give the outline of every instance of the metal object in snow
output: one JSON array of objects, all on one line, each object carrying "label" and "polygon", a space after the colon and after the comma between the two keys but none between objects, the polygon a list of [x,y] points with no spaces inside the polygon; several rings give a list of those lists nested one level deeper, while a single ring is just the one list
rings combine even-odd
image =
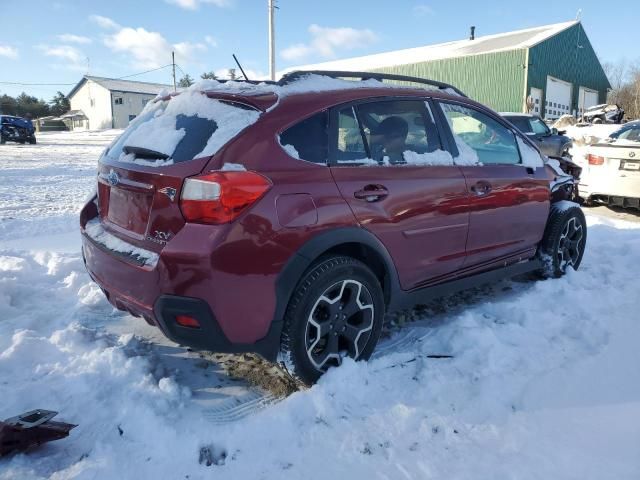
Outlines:
[{"label": "metal object in snow", "polygon": [[52,418],[56,416],[58,412],[46,410],[32,410],[0,422],[0,457],[15,451],[20,451],[52,441],[61,439],[67,437],[71,429],[75,428],[77,425],[60,422],[51,421]]}]

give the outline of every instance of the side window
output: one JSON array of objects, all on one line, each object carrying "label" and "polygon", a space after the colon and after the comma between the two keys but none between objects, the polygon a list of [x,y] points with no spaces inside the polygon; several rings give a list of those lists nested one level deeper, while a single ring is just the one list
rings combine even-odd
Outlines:
[{"label": "side window", "polygon": [[473,165],[478,163],[487,164],[521,164],[517,141],[513,132],[492,118],[479,111],[460,105],[441,102],[440,104],[451,129],[459,155],[456,159],[457,164]]},{"label": "side window", "polygon": [[354,107],[347,107],[339,111],[337,116],[338,130],[336,150],[336,161],[338,165],[357,163],[376,165],[402,165],[409,164],[432,165],[454,164],[450,154],[440,149],[440,142],[433,118],[425,102],[417,100],[398,100],[364,103]]},{"label": "side window", "polygon": [[280,136],[280,143],[287,153],[293,157],[315,163],[326,164],[328,153],[328,114],[325,112],[320,112],[300,122],[284,131]]},{"label": "side window", "polygon": [[349,107],[343,109],[338,112],[338,118],[337,151],[336,158],[338,163],[348,163],[361,161],[365,161],[370,157],[364,143],[360,127],[354,107]]}]

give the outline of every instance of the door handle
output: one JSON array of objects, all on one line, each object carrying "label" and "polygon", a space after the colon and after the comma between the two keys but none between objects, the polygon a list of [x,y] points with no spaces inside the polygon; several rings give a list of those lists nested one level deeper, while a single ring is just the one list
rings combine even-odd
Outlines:
[{"label": "door handle", "polygon": [[492,188],[491,184],[489,182],[483,181],[478,181],[478,182],[470,187],[471,192],[478,196],[482,196],[486,195],[491,192]]},{"label": "door handle", "polygon": [[354,197],[357,199],[365,200],[368,202],[374,202],[382,199],[386,197],[389,193],[387,189],[382,185],[375,185],[371,184],[366,186],[362,189],[354,192]]}]

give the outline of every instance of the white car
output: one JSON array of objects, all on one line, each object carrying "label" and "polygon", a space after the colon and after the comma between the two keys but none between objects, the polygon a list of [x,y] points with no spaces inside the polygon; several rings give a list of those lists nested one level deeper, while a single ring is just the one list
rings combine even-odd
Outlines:
[{"label": "white car", "polygon": [[626,124],[611,134],[609,138],[588,147],[586,153],[586,161],[583,167],[579,186],[580,196],[590,203],[602,203],[614,206],[626,207],[640,209],[640,121],[634,121]]}]

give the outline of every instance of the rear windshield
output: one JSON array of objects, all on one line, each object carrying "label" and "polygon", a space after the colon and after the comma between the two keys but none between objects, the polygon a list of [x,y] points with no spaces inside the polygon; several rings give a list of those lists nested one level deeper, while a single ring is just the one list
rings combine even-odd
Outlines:
[{"label": "rear windshield", "polygon": [[127,129],[112,144],[104,154],[108,159],[151,166],[162,166],[214,155],[221,147],[258,119],[260,112],[240,104],[213,99],[197,91],[187,91],[168,100],[150,102],[140,115],[132,121]]}]

